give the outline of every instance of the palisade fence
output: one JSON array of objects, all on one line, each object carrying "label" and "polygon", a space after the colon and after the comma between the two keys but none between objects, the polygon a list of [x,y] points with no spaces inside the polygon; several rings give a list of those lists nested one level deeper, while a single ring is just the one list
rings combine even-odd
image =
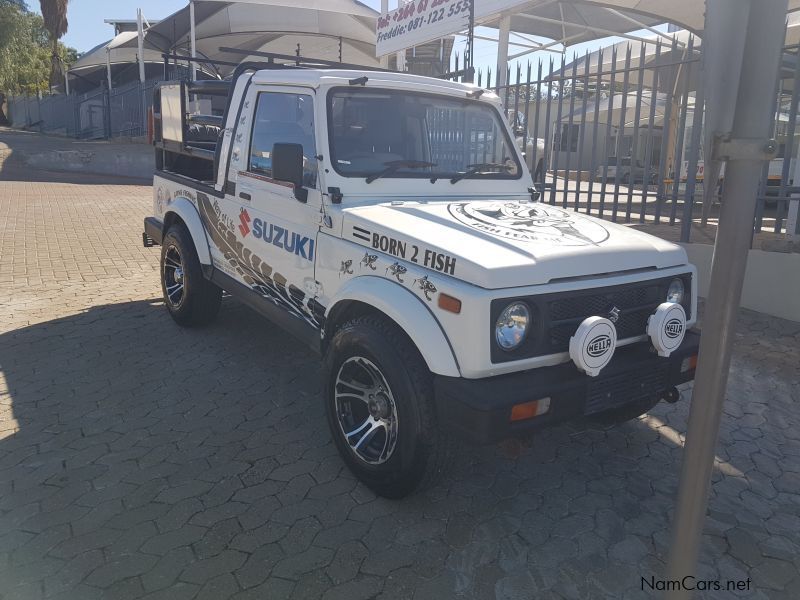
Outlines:
[{"label": "palisade fence", "polygon": [[[718,218],[724,171],[716,182],[704,180],[703,92],[699,40],[687,36],[683,42],[655,40],[651,43],[620,44],[570,60],[548,60],[506,71],[505,84],[499,85],[496,73],[478,71],[471,76],[474,84],[494,91],[500,96],[544,201],[618,222],[680,225],[680,241],[690,242],[692,223]],[[754,221],[754,231],[784,232],[790,199],[797,199],[800,189],[793,184],[793,171],[798,145],[796,125],[800,87],[800,62],[795,54],[785,56],[776,97],[774,136],[778,142],[778,156],[764,166]],[[442,77],[462,81],[469,77],[456,56],[454,71]]]},{"label": "palisade fence", "polygon": [[[136,81],[114,87],[109,91],[105,86],[83,94],[9,97],[8,102],[11,123],[13,127],[83,139],[105,139],[119,137],[143,137],[147,135],[147,114],[152,105],[154,88],[164,78],[157,78],[143,82]],[[169,79],[188,76],[188,68],[170,65]]]},{"label": "palisade fence", "polygon": [[154,80],[141,83],[137,81],[108,90],[103,87],[81,95],[54,95],[42,97],[10,97],[9,102],[9,111],[12,126],[82,139],[97,139],[117,137],[138,137],[147,135],[147,111],[152,105],[153,90],[158,81]]}]

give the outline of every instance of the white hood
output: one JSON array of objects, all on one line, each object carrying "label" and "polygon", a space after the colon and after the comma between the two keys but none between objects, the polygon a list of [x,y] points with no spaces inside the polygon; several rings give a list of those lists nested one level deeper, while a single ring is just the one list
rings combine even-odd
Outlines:
[{"label": "white hood", "polygon": [[688,258],[681,247],[633,229],[541,203],[512,200],[481,200],[425,203],[417,202],[395,202],[344,209],[343,238],[447,274],[487,290],[549,283],[554,280],[647,268],[664,268],[686,264]]}]

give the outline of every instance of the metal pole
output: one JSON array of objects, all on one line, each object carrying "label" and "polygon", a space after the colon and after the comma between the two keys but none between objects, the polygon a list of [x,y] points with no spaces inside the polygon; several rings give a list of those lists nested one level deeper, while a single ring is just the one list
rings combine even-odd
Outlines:
[{"label": "metal pole", "polygon": [[106,60],[107,78],[108,90],[110,91],[112,88],[112,78],[111,61],[110,54],[111,50],[108,48],[106,48]]},{"label": "metal pole", "polygon": [[[474,4],[475,0],[469,0],[469,15],[467,47],[469,59],[464,61],[464,67],[467,74],[465,81],[471,83],[474,81],[475,62],[474,58],[475,20]],[[487,74],[487,88],[490,88],[490,70]]]},{"label": "metal pole", "polygon": [[139,79],[141,83],[144,83],[146,78],[145,72],[144,49],[143,13],[140,7],[137,11],[137,23],[138,45],[137,49],[138,53]]},{"label": "metal pole", "polygon": [[[192,59],[196,59],[197,55],[196,48],[196,30],[195,7],[194,0],[190,0],[189,9],[190,7],[190,33],[191,55]],[[196,62],[191,61],[190,69],[191,73],[191,80],[196,82],[197,75]]]},{"label": "metal pole", "polygon": [[508,83],[507,78],[509,39],[510,33],[511,19],[511,15],[505,15],[500,18],[498,36],[497,59],[497,82],[500,89],[504,88]]},{"label": "metal pole", "polygon": [[[762,164],[775,149],[767,140],[773,117],[772,99],[784,37],[784,26],[787,10],[787,0],[760,0],[756,1],[707,0],[707,22],[704,48],[714,47],[720,34],[746,38],[736,96],[722,101],[732,102],[735,109],[730,143],[717,145],[715,157],[728,160],[719,227],[716,237],[698,366],[689,418],[667,574],[668,580],[679,580],[695,571],[708,501],[710,483],[739,305],[753,224],[755,201]],[[750,14],[742,29],[723,32],[709,26],[716,15],[744,9]],[[691,590],[671,589],[666,597],[671,600],[686,599],[692,596]],[[712,77],[705,85],[714,85]]]},{"label": "metal pole", "polygon": [[[389,11],[389,0],[381,0],[381,15],[386,16]],[[389,68],[389,54],[380,57],[380,64],[382,68],[387,69]]]},{"label": "metal pole", "polygon": [[142,8],[137,8],[137,19],[138,57],[141,103],[142,110],[141,114],[140,125],[143,135],[147,135],[148,125],[147,102],[145,88],[144,86],[146,78],[144,55],[144,36],[143,13]]},{"label": "metal pole", "polygon": [[[401,72],[405,72],[406,68],[406,52],[404,48],[403,50],[396,52],[396,63],[397,71]],[[397,0],[396,7],[398,9],[400,9],[402,5],[402,0]]]},{"label": "metal pole", "polygon": [[727,35],[727,31],[741,31],[746,27],[747,17],[746,0],[739,0],[733,3],[737,10],[718,10],[720,3],[712,0],[707,5],[707,23],[716,31],[715,44],[710,49],[703,39],[702,56],[702,80],[712,76],[715,84],[706,86],[706,106],[704,141],[705,154],[704,159],[704,188],[701,225],[706,226],[717,191],[717,187],[721,174],[722,163],[711,158],[714,137],[717,133],[730,131],[733,118],[733,103],[725,100],[733,97],[736,93],[741,62],[744,50],[744,40],[742,36]]}]

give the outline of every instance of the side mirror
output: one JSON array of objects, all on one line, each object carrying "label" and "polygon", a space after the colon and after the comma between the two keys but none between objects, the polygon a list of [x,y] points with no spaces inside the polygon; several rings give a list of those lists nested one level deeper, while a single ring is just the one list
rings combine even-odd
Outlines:
[{"label": "side mirror", "polygon": [[291,143],[277,143],[273,145],[271,156],[272,168],[272,175],[275,180],[288,182],[294,184],[294,192],[295,198],[301,202],[307,202],[308,194],[308,190],[303,187],[303,169],[304,165],[303,148],[301,144]]}]

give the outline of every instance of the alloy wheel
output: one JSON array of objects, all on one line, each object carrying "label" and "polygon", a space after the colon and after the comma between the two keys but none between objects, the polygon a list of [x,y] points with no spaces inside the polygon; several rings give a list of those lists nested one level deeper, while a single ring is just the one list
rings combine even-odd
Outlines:
[{"label": "alloy wheel", "polygon": [[348,359],[342,363],[337,374],[334,392],[335,408],[340,431],[352,453],[360,460],[371,465],[383,464],[391,457],[395,449],[398,432],[398,418],[396,404],[385,378],[378,367],[365,357],[356,356]]}]

